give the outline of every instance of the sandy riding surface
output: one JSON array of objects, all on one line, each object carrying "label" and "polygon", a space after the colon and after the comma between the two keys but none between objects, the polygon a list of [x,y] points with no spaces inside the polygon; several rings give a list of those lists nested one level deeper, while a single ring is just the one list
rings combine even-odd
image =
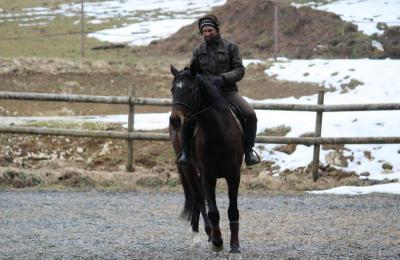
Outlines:
[{"label": "sandy riding surface", "polygon": [[[217,256],[209,250],[209,245],[205,242],[196,249],[191,250],[190,230],[188,224],[178,219],[183,201],[183,194],[135,192],[124,193],[100,192],[31,192],[2,192],[0,204],[0,254],[2,259],[71,259],[75,258],[92,259],[227,259],[229,238],[228,225],[226,213],[228,201],[225,194],[218,195],[221,218],[221,226],[226,249]],[[367,259],[399,259],[400,252],[399,196],[389,195],[343,196],[283,195],[242,195],[238,198],[241,217],[241,228],[240,233],[243,259],[334,259],[338,258]],[[201,236],[205,240],[205,236],[203,231]]]}]

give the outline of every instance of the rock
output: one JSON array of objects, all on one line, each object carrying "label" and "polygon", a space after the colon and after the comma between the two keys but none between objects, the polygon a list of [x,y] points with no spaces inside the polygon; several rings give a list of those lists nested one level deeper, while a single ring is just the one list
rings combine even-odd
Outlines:
[{"label": "rock", "polygon": [[[93,163],[93,159],[94,158],[91,157],[87,158],[86,163],[88,165],[92,165]],[[125,168],[124,169],[125,171]]]},{"label": "rock", "polygon": [[79,82],[75,81],[67,81],[63,83],[65,84],[64,85],[69,88],[73,88],[78,87],[80,86]]},{"label": "rock", "polygon": [[393,165],[389,162],[385,162],[384,164],[383,162],[382,168],[385,170],[393,170]]},{"label": "rock", "polygon": [[110,153],[110,147],[112,143],[113,142],[107,142],[102,146],[102,150],[99,155],[102,156],[106,155]]},{"label": "rock", "polygon": [[76,151],[81,154],[82,153],[84,152],[84,149],[80,147],[76,148]]},{"label": "rock", "polygon": [[170,173],[163,168],[164,167],[159,166],[155,166],[151,169],[152,173],[158,174],[160,179],[164,184],[167,183],[170,177]]},{"label": "rock", "polygon": [[84,159],[81,157],[79,156],[73,159],[77,162],[84,162]]},{"label": "rock", "polygon": [[376,27],[378,28],[376,29],[382,30],[386,30],[388,27],[386,23],[382,22],[378,22]]},{"label": "rock", "polygon": [[[63,107],[60,112],[60,115],[69,116],[74,116],[75,114],[75,112],[71,109],[64,107]],[[68,94],[70,94],[69,92]]]},{"label": "rock", "polygon": [[264,131],[263,135],[270,136],[286,136],[291,130],[292,129],[288,126],[284,125],[280,125],[275,127],[269,128],[268,128]]},{"label": "rock", "polygon": [[354,24],[350,23],[346,23],[344,31],[347,33],[353,33],[358,31],[358,26]]},{"label": "rock", "polygon": [[28,155],[28,159],[35,160],[49,160],[53,157],[50,155],[48,155],[44,153],[34,154],[32,153]]},{"label": "rock", "polygon": [[159,166],[155,166],[151,169],[152,173],[158,173],[158,174],[164,171],[165,171],[163,167]]},{"label": "rock", "polygon": [[137,180],[136,184],[146,187],[156,187],[161,185],[162,184],[162,180],[158,177],[154,176],[144,176],[146,177],[142,177],[138,180]]},{"label": "rock", "polygon": [[297,145],[295,144],[288,144],[286,145],[280,145],[273,148],[274,151],[277,151],[288,154],[293,154],[291,153],[295,152]]},{"label": "rock", "polygon": [[272,173],[267,171],[263,171],[259,173],[258,178],[265,178],[271,175]]},{"label": "rock", "polygon": [[365,151],[363,152],[365,157],[366,158],[371,161],[371,160],[375,159],[374,158],[371,153],[370,151]]},{"label": "rock", "polygon": [[384,51],[384,53],[386,57],[395,58],[400,58],[400,26],[392,26],[394,27],[389,27],[385,29],[384,34],[380,36],[378,40],[382,43]]},{"label": "rock", "polygon": [[342,167],[347,167],[348,165],[347,158],[343,155],[341,151],[331,151],[333,152],[329,152],[325,157],[326,162],[331,165]]},{"label": "rock", "polygon": [[370,176],[370,173],[368,172],[363,172],[359,174],[361,175],[360,176],[366,177]]},{"label": "rock", "polygon": [[371,46],[378,50],[378,51],[383,52],[384,52],[384,48],[381,42],[374,40],[371,41]]}]

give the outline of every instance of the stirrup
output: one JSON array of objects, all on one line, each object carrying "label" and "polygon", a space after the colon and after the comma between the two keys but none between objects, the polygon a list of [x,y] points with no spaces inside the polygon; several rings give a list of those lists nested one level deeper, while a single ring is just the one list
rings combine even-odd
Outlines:
[{"label": "stirrup", "polygon": [[[259,154],[253,149],[250,150],[248,154],[253,157],[251,161],[246,155],[248,153],[245,153],[245,160],[246,166],[250,166],[260,163],[261,161]],[[255,153],[256,157],[254,155]]]}]

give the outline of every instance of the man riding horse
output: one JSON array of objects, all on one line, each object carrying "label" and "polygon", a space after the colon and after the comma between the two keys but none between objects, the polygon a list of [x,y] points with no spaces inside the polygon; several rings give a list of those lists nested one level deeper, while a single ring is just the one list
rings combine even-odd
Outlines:
[{"label": "man riding horse", "polygon": [[[244,135],[244,144],[245,162],[247,166],[257,164],[260,160],[255,155],[253,151],[257,128],[257,118],[254,110],[238,93],[238,88],[236,83],[242,79],[245,73],[245,69],[243,65],[238,46],[234,43],[225,39],[221,38],[219,31],[221,23],[215,15],[206,15],[198,20],[198,27],[200,32],[204,39],[193,51],[193,55],[190,62],[190,70],[196,74],[199,73],[209,76],[213,76],[215,85],[227,102],[237,108],[242,116],[242,124]],[[190,144],[194,129],[194,121],[189,120],[184,122],[181,129],[183,148],[176,162],[181,165],[187,165],[190,163],[189,154]]]}]

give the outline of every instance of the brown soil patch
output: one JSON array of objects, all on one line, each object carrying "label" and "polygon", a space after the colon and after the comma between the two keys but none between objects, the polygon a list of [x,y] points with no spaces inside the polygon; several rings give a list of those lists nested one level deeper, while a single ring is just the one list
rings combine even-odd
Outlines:
[{"label": "brown soil patch", "polygon": [[[379,57],[385,55],[372,48],[370,42],[372,38],[357,31],[357,26],[341,20],[338,15],[312,9],[308,7],[296,8],[286,4],[279,4],[279,56],[284,56],[292,58],[301,58],[332,57],[338,58]],[[218,15],[223,24],[221,30],[224,37],[233,40],[239,44],[243,57],[273,57],[274,8],[275,4],[271,1],[257,0],[252,1],[230,0],[224,6],[216,7],[212,12]],[[153,42],[146,50],[150,53],[158,53],[164,55],[188,53],[202,40],[198,32],[197,23],[184,27],[167,39]]]},{"label": "brown soil patch", "polygon": [[[0,152],[0,188],[29,188],[50,189],[59,188],[90,189],[94,188],[128,190],[143,188],[154,188],[168,190],[181,190],[175,164],[175,156],[170,143],[166,142],[135,141],[134,146],[134,172],[125,172],[126,158],[126,143],[122,141],[81,138],[46,137],[3,135]],[[300,167],[292,171],[284,170],[270,161],[265,161],[250,168],[242,167],[241,191],[272,192],[295,192],[318,189],[325,189],[343,185],[355,185],[359,186],[380,183],[384,183],[389,181],[378,182],[367,180],[362,180],[354,173],[344,172],[333,167],[321,166],[320,172],[321,176],[316,183],[312,180],[311,167]],[[217,183],[219,188],[225,190],[225,181],[221,180]]]},{"label": "brown soil patch", "polygon": [[[2,80],[0,91],[70,94],[121,96],[127,96],[130,84],[135,88],[136,97],[170,98],[170,90],[172,77],[169,71],[170,64],[177,64],[183,67],[182,60],[172,57],[166,61],[152,65],[137,65],[125,66],[109,64],[99,68],[93,65],[82,68],[80,63],[62,60],[28,59],[17,59],[11,60],[3,59],[2,62],[7,69],[0,73]],[[113,114],[125,114],[128,110],[127,106],[121,105],[95,104],[55,102],[44,102],[1,100],[0,115],[37,116],[62,115],[90,115]],[[300,83],[284,82],[268,77],[264,72],[268,65],[249,65],[245,77],[239,84],[239,90],[241,94],[254,99],[268,99],[290,97],[298,97],[315,94],[320,88],[316,85]],[[168,112],[170,107],[162,107],[136,106],[135,112]],[[35,61],[37,66],[32,66]]]}]

